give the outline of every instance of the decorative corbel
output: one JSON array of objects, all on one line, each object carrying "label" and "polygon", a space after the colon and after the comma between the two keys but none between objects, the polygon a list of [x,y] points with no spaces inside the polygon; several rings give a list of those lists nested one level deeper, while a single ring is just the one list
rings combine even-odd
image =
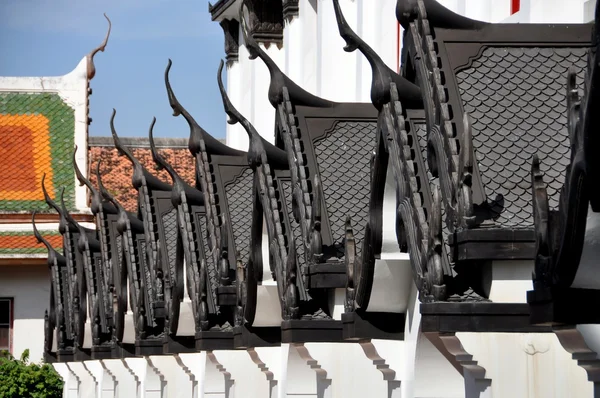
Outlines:
[{"label": "decorative corbel", "polygon": [[298,17],[299,15],[299,0],[284,0],[282,1],[282,5],[283,19],[286,21],[291,21],[294,17]]},{"label": "decorative corbel", "polygon": [[280,49],[283,44],[283,9],[282,0],[244,0],[242,6],[246,15],[246,20],[249,24],[249,32],[254,38],[258,42],[264,43],[267,48],[274,42]]},{"label": "decorative corbel", "polygon": [[224,33],[224,45],[226,57],[227,65],[230,66],[239,59],[239,22],[234,19],[223,19],[220,23]]}]

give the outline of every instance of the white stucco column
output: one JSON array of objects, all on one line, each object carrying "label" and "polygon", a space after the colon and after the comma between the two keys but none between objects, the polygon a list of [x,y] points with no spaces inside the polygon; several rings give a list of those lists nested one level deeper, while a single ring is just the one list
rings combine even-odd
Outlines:
[{"label": "white stucco column", "polygon": [[137,381],[135,376],[122,359],[110,359],[101,361],[102,364],[114,378],[116,381],[116,392],[115,396],[119,398],[136,397],[137,391]]},{"label": "white stucco column", "polygon": [[597,0],[585,0],[584,5],[583,3],[584,9],[584,13],[583,11],[584,16],[583,23],[586,23],[594,20],[594,15],[595,11],[596,3]]},{"label": "white stucco column", "polygon": [[284,45],[283,50],[285,51],[284,68],[281,69],[287,76],[304,89],[313,94],[317,94],[317,63],[318,43],[317,39],[318,35],[317,28],[317,4],[318,0],[299,0],[300,17],[295,17],[290,21],[286,21],[284,31]]},{"label": "white stucco column", "polygon": [[88,361],[85,361],[85,366],[93,376],[96,381],[96,398],[111,398],[115,397],[116,393],[116,379],[112,373],[104,366],[100,360],[92,360]]},{"label": "white stucco column", "polygon": [[582,23],[584,20],[584,6],[585,0],[571,0],[567,1],[559,0],[521,0],[529,5],[530,18],[529,22],[534,23]]},{"label": "white stucco column", "polygon": [[71,371],[75,374],[79,382],[78,395],[80,397],[95,397],[97,389],[97,382],[93,374],[89,370],[86,366],[84,362],[68,362],[67,365]]},{"label": "white stucco column", "polygon": [[164,398],[164,393],[165,387],[164,378],[147,358],[126,358],[124,360],[127,366],[135,376],[137,381],[137,398]]},{"label": "white stucco column", "polygon": [[74,373],[69,368],[66,363],[61,363],[60,362],[52,364],[53,368],[57,371],[62,378],[64,383],[63,390],[63,398],[78,398],[79,381]]},{"label": "white stucco column", "polygon": [[163,376],[163,380],[165,384],[166,396],[168,398],[184,398],[191,397],[193,392],[193,384],[187,367],[178,361],[174,354],[173,355],[150,356],[148,362],[153,367]]},{"label": "white stucco column", "polygon": [[[318,48],[317,57],[317,95],[329,100],[345,102],[357,102],[357,60],[360,55],[357,51],[350,53],[344,52],[345,41],[340,37],[332,2],[328,0],[318,0],[318,14],[317,29],[318,33],[317,44]],[[349,0],[340,0],[340,5],[346,19],[351,26],[356,27],[358,23],[357,3]]]}]

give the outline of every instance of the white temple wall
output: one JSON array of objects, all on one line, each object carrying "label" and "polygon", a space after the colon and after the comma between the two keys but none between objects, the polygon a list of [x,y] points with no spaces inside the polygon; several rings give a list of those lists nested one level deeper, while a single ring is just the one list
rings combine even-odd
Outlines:
[{"label": "white temple wall", "polygon": [[19,358],[24,350],[29,349],[30,353],[29,358],[31,362],[40,362],[43,357],[44,327],[44,312],[49,307],[50,287],[50,279],[47,264],[24,264],[20,265],[6,265],[0,266],[0,297],[13,299],[12,355]]}]

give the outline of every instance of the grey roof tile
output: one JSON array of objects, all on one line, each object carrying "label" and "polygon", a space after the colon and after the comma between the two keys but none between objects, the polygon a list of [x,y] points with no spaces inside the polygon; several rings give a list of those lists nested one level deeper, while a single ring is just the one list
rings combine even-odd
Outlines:
[{"label": "grey roof tile", "polygon": [[560,189],[568,160],[569,144],[566,122],[565,80],[568,67],[575,66],[579,83],[583,82],[587,52],[587,48],[486,48],[480,58],[474,61],[470,68],[458,72],[456,76],[465,111],[469,113],[472,120],[474,148],[486,196],[491,203],[498,193],[504,197],[504,209],[496,220],[495,227],[529,228],[533,225],[530,186],[530,166],[533,155],[538,154],[545,170],[550,204],[553,209],[557,208]]}]

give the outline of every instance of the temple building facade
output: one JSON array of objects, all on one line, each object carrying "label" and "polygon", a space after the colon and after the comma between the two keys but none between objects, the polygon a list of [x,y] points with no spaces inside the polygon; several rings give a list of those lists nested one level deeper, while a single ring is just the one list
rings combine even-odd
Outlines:
[{"label": "temple building facade", "polygon": [[597,57],[600,10],[593,1],[522,0],[220,0],[208,7],[214,21],[224,29],[225,57],[214,69],[229,127],[225,141],[214,138],[177,98],[177,87],[169,81],[179,68],[169,60],[163,81],[173,115],[186,121],[188,139],[154,139],[152,122],[147,138],[119,138],[119,112],[113,110],[110,138],[87,137],[89,84],[95,73],[93,56],[105,47],[108,38],[65,77],[34,79],[0,78],[0,178],[0,222],[0,342],[15,353],[24,347],[19,330],[36,327],[40,351],[33,355],[53,364],[65,381],[64,397],[412,397],[416,398],[587,397],[600,396],[600,315],[592,307],[600,298],[598,263],[598,178],[595,129],[600,79]]}]

